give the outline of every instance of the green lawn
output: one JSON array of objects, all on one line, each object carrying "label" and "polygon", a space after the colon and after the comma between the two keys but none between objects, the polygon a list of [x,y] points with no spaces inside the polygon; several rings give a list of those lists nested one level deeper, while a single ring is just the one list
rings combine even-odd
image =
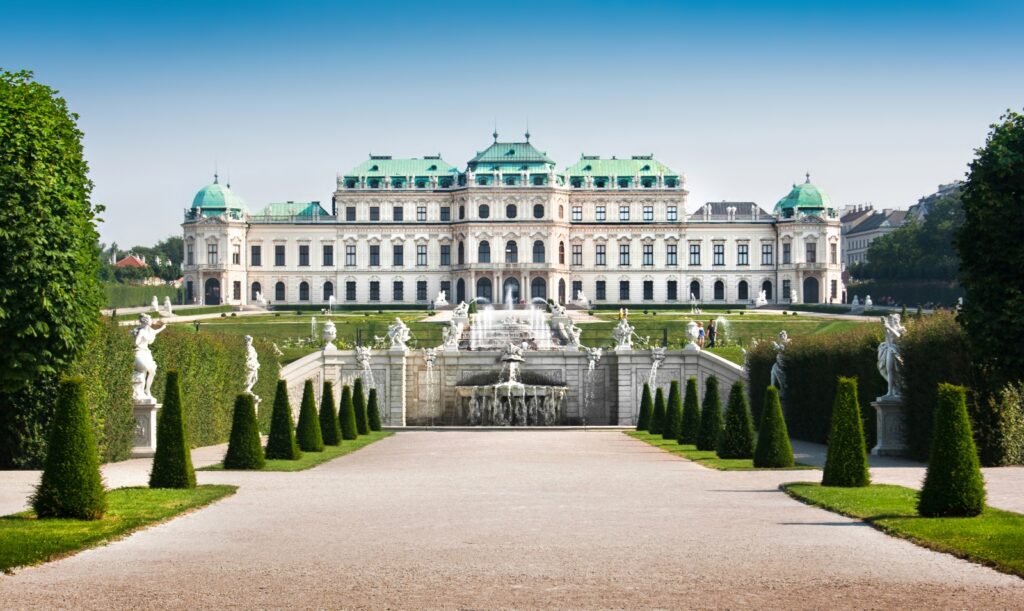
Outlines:
[{"label": "green lawn", "polygon": [[[645,431],[625,431],[626,434],[649,444],[697,463],[703,466],[723,471],[738,470],[769,470],[754,468],[752,459],[720,459],[714,451],[698,451],[694,445],[681,445],[675,440],[664,440],[660,434],[651,434]],[[801,470],[812,469],[815,467],[799,464],[789,469]]]},{"label": "green lawn", "polygon": [[918,491],[900,486],[877,484],[861,488],[824,487],[816,483],[801,482],[782,485],[783,490],[800,501],[851,517],[861,519],[887,533],[913,542],[924,547],[947,553],[1009,573],[1024,577],[1024,515],[987,507],[981,515],[973,518],[925,518],[917,516],[916,506]]},{"label": "green lawn", "polygon": [[[390,431],[378,431],[362,436],[355,440],[345,440],[338,446],[325,446],[324,452],[303,452],[302,457],[295,461],[274,459],[266,461],[265,471],[300,471],[308,469],[355,451],[394,434]],[[223,465],[218,463],[199,470],[224,470]]]},{"label": "green lawn", "polygon": [[108,511],[102,520],[38,519],[31,511],[0,517],[0,570],[10,572],[13,568],[47,562],[119,538],[146,526],[161,522],[185,512],[211,503],[236,491],[236,486],[206,485],[189,490],[151,489],[145,488],[122,488],[108,491]]}]

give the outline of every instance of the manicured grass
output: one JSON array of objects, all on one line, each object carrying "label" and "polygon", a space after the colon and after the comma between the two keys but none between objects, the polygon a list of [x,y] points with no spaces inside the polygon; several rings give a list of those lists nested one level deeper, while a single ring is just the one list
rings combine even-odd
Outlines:
[{"label": "manicured grass", "polygon": [[[660,434],[653,434],[643,431],[624,431],[630,436],[666,451],[677,455],[709,468],[726,471],[733,470],[770,470],[768,469],[755,469],[752,459],[720,459],[714,451],[703,451],[697,450],[695,445],[690,444],[680,445],[675,439],[664,440]],[[797,470],[816,469],[814,467],[798,463],[793,468],[781,470]]]},{"label": "manicured grass", "polygon": [[[361,435],[357,440],[344,440],[337,446],[326,446],[323,452],[303,452],[302,457],[297,460],[270,459],[265,461],[264,471],[285,471],[289,472],[305,470],[358,450],[368,445],[395,434],[391,431],[373,431],[366,435]],[[224,470],[223,464],[217,463],[198,470]]]},{"label": "manicured grass", "polygon": [[924,547],[947,553],[1009,573],[1024,577],[1024,515],[987,507],[980,516],[968,518],[925,518],[917,516],[916,507],[918,491],[900,486],[877,484],[861,488],[824,487],[816,483],[801,482],[782,485],[783,490],[800,501],[851,517],[861,519],[887,533],[913,542]]},{"label": "manicured grass", "polygon": [[16,567],[32,565],[60,558],[116,539],[146,526],[161,522],[190,510],[204,506],[233,493],[238,489],[234,486],[220,485],[205,485],[190,489],[121,488],[109,491],[107,495],[108,508],[104,518],[95,521],[67,519],[37,519],[32,511],[0,517],[0,571],[9,572]]}]

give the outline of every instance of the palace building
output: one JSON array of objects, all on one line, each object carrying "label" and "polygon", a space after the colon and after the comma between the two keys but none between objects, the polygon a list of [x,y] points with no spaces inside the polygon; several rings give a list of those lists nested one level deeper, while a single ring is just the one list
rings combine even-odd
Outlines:
[{"label": "palace building", "polygon": [[274,305],[328,304],[429,306],[443,290],[452,304],[477,298],[497,303],[542,298],[570,304],[583,293],[591,304],[652,305],[698,303],[744,304],[756,301],[762,291],[768,303],[826,303],[843,301],[840,219],[826,194],[807,180],[797,185],[768,212],[752,202],[711,202],[688,214],[685,177],[648,155],[605,158],[587,155],[563,170],[529,141],[501,142],[495,132],[493,142],[459,169],[437,155],[403,159],[377,154],[339,176],[329,207],[317,202],[270,203],[255,212],[228,186],[215,181],[197,193],[184,219],[186,300],[190,303],[246,305],[260,301]]}]

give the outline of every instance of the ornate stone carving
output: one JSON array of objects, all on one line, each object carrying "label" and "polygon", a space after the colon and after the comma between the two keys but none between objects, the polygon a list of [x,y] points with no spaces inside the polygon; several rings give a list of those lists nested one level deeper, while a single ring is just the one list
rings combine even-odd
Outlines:
[{"label": "ornate stone carving", "polygon": [[406,349],[411,335],[410,329],[404,323],[400,318],[396,317],[393,323],[390,324],[387,331],[387,337],[390,343],[390,348]]},{"label": "ornate stone carving", "polygon": [[258,371],[260,367],[258,359],[258,355],[253,345],[253,338],[249,335],[244,336],[246,348],[246,359],[245,364],[246,368],[245,393],[253,396],[258,404],[259,399],[252,391],[258,379]]},{"label": "ornate stone carving", "polygon": [[907,329],[902,325],[899,313],[895,313],[880,318],[885,332],[885,340],[879,344],[877,354],[877,366],[880,373],[887,382],[887,393],[878,399],[899,399],[901,395],[901,374],[900,369],[903,363],[897,342]]},{"label": "ornate stone carving", "polygon": [[149,347],[155,340],[157,335],[165,329],[165,325],[158,328],[153,328],[151,317],[144,313],[139,316],[139,323],[132,331],[135,344],[135,354],[133,384],[133,401],[138,404],[156,404],[156,400],[151,393],[151,388],[157,367]]}]

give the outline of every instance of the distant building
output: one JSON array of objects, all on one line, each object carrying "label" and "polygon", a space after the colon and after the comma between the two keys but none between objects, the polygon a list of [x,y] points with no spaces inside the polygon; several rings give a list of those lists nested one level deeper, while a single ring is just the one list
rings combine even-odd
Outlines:
[{"label": "distant building", "polygon": [[114,263],[114,267],[119,268],[147,268],[148,266],[143,257],[131,253]]},{"label": "distant building", "polygon": [[851,221],[849,230],[845,230],[846,226],[844,223],[843,244],[843,250],[846,265],[848,266],[865,261],[868,248],[875,239],[894,230],[903,224],[909,212],[905,210],[884,209],[876,212],[868,207],[867,214],[862,214]]},{"label": "distant building", "polygon": [[909,209],[907,218],[919,221],[923,220],[930,212],[935,202],[942,198],[953,194],[960,190],[963,185],[963,181],[957,180],[947,184],[939,185],[938,190],[934,193],[920,199],[917,204],[912,205]]}]

